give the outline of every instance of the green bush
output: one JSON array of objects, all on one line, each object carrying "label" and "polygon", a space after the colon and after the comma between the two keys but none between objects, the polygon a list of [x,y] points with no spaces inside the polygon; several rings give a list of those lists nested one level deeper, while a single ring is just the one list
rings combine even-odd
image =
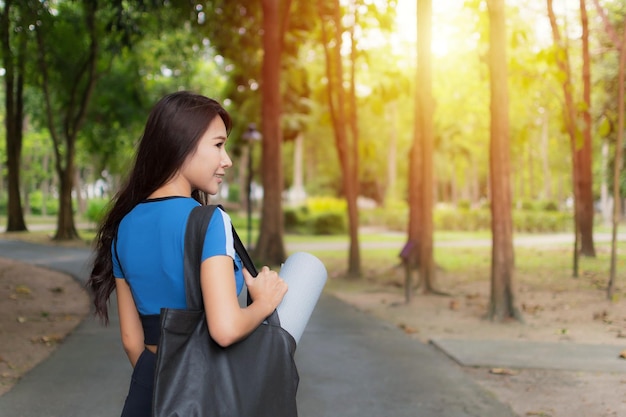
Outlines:
[{"label": "green bush", "polygon": [[408,222],[408,206],[396,206],[394,207],[378,207],[373,209],[361,210],[359,212],[360,225],[365,226],[381,227],[389,230],[400,231],[406,231]]},{"label": "green bush", "polygon": [[556,202],[552,201],[544,201],[542,204],[542,209],[546,211],[553,212],[555,212],[559,210],[558,205]]},{"label": "green bush", "polygon": [[345,216],[338,213],[328,212],[316,215],[311,222],[311,232],[315,235],[332,235],[343,234],[347,232],[347,226]]},{"label": "green bush", "polygon": [[469,231],[488,230],[491,226],[491,220],[490,211],[485,209],[463,209],[441,208],[434,211],[433,218],[434,226],[436,230]]},{"label": "green bush", "polygon": [[[520,210],[513,210],[512,214],[513,226],[516,232],[542,233],[551,232],[558,232],[570,230],[572,221],[570,214],[556,211]],[[457,210],[451,209],[436,209],[433,217],[435,230],[458,231],[468,231],[491,230],[491,211],[484,209]]]},{"label": "green bush", "polygon": [[[347,232],[347,217],[345,200],[329,198],[316,198],[308,201],[306,206],[286,209],[284,214],[285,226],[286,231],[290,233],[335,234],[341,234]],[[525,203],[529,210],[512,210],[513,225],[515,232],[536,233],[564,232],[572,229],[572,213],[556,211],[554,202],[543,201],[533,204]],[[487,201],[481,208],[456,208],[450,205],[438,204],[433,213],[434,229],[442,231],[482,231],[491,229],[491,212]],[[359,222],[360,226],[378,227],[401,232],[406,232],[408,226],[409,208],[405,202],[400,202],[396,204],[390,203],[383,208],[361,209],[359,213]]]},{"label": "green bush", "polygon": [[457,208],[462,209],[470,209],[471,205],[471,202],[468,200],[464,199],[457,201]]},{"label": "green bush", "polygon": [[307,233],[317,235],[343,234],[347,231],[346,208],[347,206],[345,200],[328,197],[318,197],[314,198],[309,198],[304,206],[286,208],[283,213],[284,219],[285,230],[290,233]]},{"label": "green bush", "polygon": [[240,200],[240,186],[237,184],[229,184],[228,191],[227,201],[235,203],[238,203]]},{"label": "green bush", "polygon": [[0,198],[0,215],[7,215],[8,211],[8,197],[4,196],[3,196],[1,197]]},{"label": "green bush", "polygon": [[529,211],[517,210],[513,212],[513,220],[514,230],[517,232],[541,233],[567,231],[571,229],[572,219],[571,215],[567,213],[550,211]]},{"label": "green bush", "polygon": [[[44,200],[43,191],[38,190],[31,192],[28,196],[29,200],[30,212],[34,215],[40,215],[44,214],[43,206],[44,204]],[[47,197],[45,204],[46,209],[45,212],[48,215],[57,215],[59,208],[59,203],[57,199],[49,196]]]},{"label": "green bush", "polygon": [[329,212],[341,213],[345,213],[347,208],[347,203],[345,199],[342,199],[330,197],[312,197],[307,199],[306,204],[307,209],[309,210],[311,214]]},{"label": "green bush", "polygon": [[289,233],[306,233],[308,224],[308,210],[304,205],[299,207],[294,207],[286,208],[283,213],[285,230]]},{"label": "green bush", "polygon": [[101,222],[103,218],[106,213],[108,206],[108,200],[96,198],[89,200],[87,209],[85,215],[86,219],[91,222],[97,224]]}]

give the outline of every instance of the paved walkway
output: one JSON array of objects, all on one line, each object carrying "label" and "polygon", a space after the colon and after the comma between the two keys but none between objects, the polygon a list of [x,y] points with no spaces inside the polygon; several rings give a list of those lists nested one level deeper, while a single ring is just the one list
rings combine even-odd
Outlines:
[{"label": "paved walkway", "polygon": [[[360,313],[330,295],[323,295],[299,344],[296,357],[301,379],[298,395],[299,417],[514,417],[514,413],[463,373],[458,365],[435,347],[411,339],[394,327]],[[120,345],[117,316],[112,316],[110,327],[104,327],[91,318],[85,319],[52,355],[22,378],[11,391],[0,397],[0,417],[113,417],[119,415],[126,392],[131,370]],[[84,283],[87,276],[90,251],[83,249],[73,249],[35,245],[18,241],[0,240],[0,256],[47,267],[71,274]]]}]

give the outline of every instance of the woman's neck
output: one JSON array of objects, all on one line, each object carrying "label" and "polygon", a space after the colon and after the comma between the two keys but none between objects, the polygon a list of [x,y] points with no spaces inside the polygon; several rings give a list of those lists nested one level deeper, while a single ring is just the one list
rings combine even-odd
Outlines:
[{"label": "woman's neck", "polygon": [[191,190],[187,183],[182,185],[180,181],[173,180],[168,182],[159,188],[149,195],[149,199],[177,196],[191,197]]}]

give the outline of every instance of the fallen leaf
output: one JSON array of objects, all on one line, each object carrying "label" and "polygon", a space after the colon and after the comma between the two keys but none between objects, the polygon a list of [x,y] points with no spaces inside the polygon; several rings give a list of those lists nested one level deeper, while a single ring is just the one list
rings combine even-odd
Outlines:
[{"label": "fallen leaf", "polygon": [[619,357],[619,358],[624,359],[626,359],[626,350],[624,350],[620,352]]},{"label": "fallen leaf", "polygon": [[504,368],[491,368],[489,371],[489,373],[497,375],[515,375],[518,373],[515,371],[510,369]]},{"label": "fallen leaf", "polygon": [[17,322],[22,323],[24,323],[28,320],[24,317],[20,316],[17,317]]},{"label": "fallen leaf", "polygon": [[449,309],[454,311],[458,311],[460,307],[459,302],[456,300],[451,300],[449,304]]},{"label": "fallen leaf", "polygon": [[30,288],[28,286],[24,285],[17,285],[15,289],[15,293],[23,295],[30,295],[32,292]]},{"label": "fallen leaf", "polygon": [[34,343],[42,343],[48,346],[50,346],[54,343],[58,343],[62,341],[62,336],[56,335],[43,335],[43,336],[30,339]]},{"label": "fallen leaf", "polygon": [[404,323],[401,323],[397,326],[401,329],[407,334],[413,334],[418,333],[418,330],[415,328]]},{"label": "fallen leaf", "polygon": [[528,305],[524,303],[522,305],[522,310],[527,313],[531,314],[535,314],[540,311],[543,310],[543,307],[539,305]]}]

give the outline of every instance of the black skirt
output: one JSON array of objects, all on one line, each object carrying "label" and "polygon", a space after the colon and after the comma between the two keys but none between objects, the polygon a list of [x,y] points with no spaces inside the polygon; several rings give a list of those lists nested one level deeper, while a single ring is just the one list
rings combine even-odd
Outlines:
[{"label": "black skirt", "polygon": [[154,377],[157,355],[146,349],[142,353],[137,361],[133,371],[129,390],[121,416],[124,417],[151,417],[151,407],[154,383]]}]

